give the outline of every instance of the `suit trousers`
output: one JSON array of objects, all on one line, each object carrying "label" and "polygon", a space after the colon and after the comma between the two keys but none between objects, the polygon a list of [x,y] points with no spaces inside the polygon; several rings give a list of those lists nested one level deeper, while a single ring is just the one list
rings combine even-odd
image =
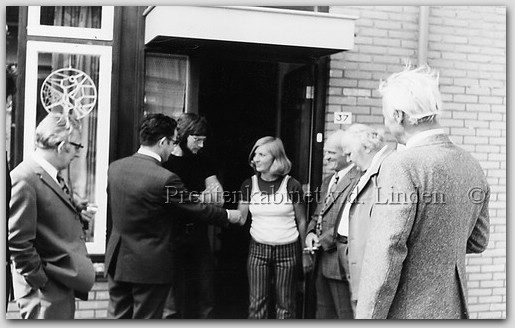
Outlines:
[{"label": "suit trousers", "polygon": [[175,276],[174,285],[170,292],[166,301],[162,318],[169,319],[214,319],[214,257],[209,242],[206,225],[196,224],[201,227],[191,234],[180,236],[175,243]]},{"label": "suit trousers", "polygon": [[108,275],[109,300],[107,318],[110,319],[162,319],[165,300],[171,288],[171,284],[147,284],[115,281],[109,273]]},{"label": "suit trousers", "polygon": [[259,243],[251,238],[247,267],[249,283],[249,319],[264,319],[268,318],[268,307],[270,299],[269,291],[271,290],[272,278],[274,282],[276,319],[296,319],[297,284],[300,277],[300,260],[301,255],[298,241],[290,244],[282,245],[271,245]]},{"label": "suit trousers", "polygon": [[45,285],[45,286],[37,290],[33,289],[29,294],[24,296],[17,300],[17,303],[20,310],[21,319],[39,319],[62,320],[74,319],[75,309],[75,302],[74,291],[68,287],[50,278]]},{"label": "suit trousers", "polygon": [[317,302],[316,317],[318,319],[353,319],[353,310],[351,302],[351,296],[350,287],[347,279],[340,280],[332,279],[324,277],[320,269],[317,270],[316,285]]}]

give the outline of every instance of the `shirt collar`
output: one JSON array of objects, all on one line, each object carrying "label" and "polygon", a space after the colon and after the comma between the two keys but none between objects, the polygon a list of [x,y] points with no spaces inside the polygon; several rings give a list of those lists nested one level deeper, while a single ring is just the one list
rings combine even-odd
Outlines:
[{"label": "shirt collar", "polygon": [[412,137],[408,140],[406,144],[406,148],[411,148],[415,144],[421,140],[422,140],[431,136],[443,134],[445,134],[445,130],[441,128],[437,128],[439,129],[433,129],[424,131],[417,134]]},{"label": "shirt collar", "polygon": [[57,179],[58,170],[50,163],[39,154],[40,153],[34,152],[36,153],[33,153],[32,157],[35,162],[42,167],[45,172],[46,172],[59,184],[58,180]]},{"label": "shirt collar", "polygon": [[337,172],[337,173],[340,181],[354,166],[354,164],[352,163],[343,169]]},{"label": "shirt collar", "polygon": [[388,147],[386,144],[382,149],[377,152],[372,159],[372,160],[367,170],[374,166],[375,164],[386,150]]},{"label": "shirt collar", "polygon": [[152,157],[153,158],[157,160],[158,162],[162,162],[161,156],[156,153],[148,149],[140,147],[137,152],[137,153]]}]

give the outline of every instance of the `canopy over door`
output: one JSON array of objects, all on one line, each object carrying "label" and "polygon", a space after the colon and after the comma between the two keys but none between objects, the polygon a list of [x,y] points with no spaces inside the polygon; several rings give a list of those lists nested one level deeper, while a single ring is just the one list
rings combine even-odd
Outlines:
[{"label": "canopy over door", "polygon": [[[355,21],[357,17],[314,12],[258,7],[205,7],[183,6],[157,6],[148,8],[146,13],[145,34],[145,42],[147,46],[175,47],[186,48],[184,39],[190,39],[188,47],[209,44],[213,41],[222,41],[243,43],[248,45],[247,49],[253,49],[252,45],[260,47],[262,55],[273,54],[278,47],[282,48],[282,53],[289,48],[290,57],[317,58],[353,48],[354,42]],[[192,39],[197,43],[191,44]]]}]

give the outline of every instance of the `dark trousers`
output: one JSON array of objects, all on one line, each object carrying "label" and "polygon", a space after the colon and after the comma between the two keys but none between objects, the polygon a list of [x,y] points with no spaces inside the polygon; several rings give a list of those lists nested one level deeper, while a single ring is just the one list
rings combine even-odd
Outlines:
[{"label": "dark trousers", "polygon": [[17,300],[17,303],[20,310],[21,319],[38,319],[65,320],[74,319],[75,309],[75,300],[74,291],[70,288],[50,278],[45,285],[45,286],[39,289],[34,289],[28,294]]},{"label": "dark trousers", "polygon": [[165,300],[171,287],[171,284],[146,284],[115,281],[109,273],[108,278],[109,298],[107,319],[162,319],[163,309]]},{"label": "dark trousers", "polygon": [[182,236],[175,241],[175,273],[174,285],[167,298],[163,314],[163,318],[170,319],[212,319],[214,315],[214,257],[212,253],[207,234],[207,225],[195,224],[193,229],[197,229],[186,235]]},{"label": "dark trousers", "polygon": [[317,319],[353,319],[353,308],[351,302],[351,294],[349,284],[347,280],[337,280],[324,277],[320,270],[318,270],[316,278],[317,303],[316,316]]},{"label": "dark trousers", "polygon": [[297,283],[300,277],[300,258],[301,254],[298,242],[284,245],[269,245],[259,243],[251,239],[247,264],[248,277],[249,281],[249,319],[264,319],[268,318],[268,303],[270,299],[269,290],[273,279],[274,279],[276,319],[296,319]]}]

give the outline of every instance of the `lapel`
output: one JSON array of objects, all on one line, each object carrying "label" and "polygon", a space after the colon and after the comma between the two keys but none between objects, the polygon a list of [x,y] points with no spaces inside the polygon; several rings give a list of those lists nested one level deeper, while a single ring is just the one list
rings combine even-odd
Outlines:
[{"label": "lapel", "polygon": [[356,186],[356,193],[355,197],[356,199],[359,195],[365,188],[368,183],[372,177],[375,177],[378,173],[382,163],[391,153],[395,151],[395,149],[391,146],[387,146],[387,148],[383,153],[373,165],[367,169],[365,173]]},{"label": "lapel", "polygon": [[34,161],[30,159],[29,165],[42,182],[50,188],[57,196],[61,198],[64,203],[65,203],[75,212],[77,211],[74,205],[69,198],[62,189],[60,185],[38,164]]},{"label": "lapel", "polygon": [[[353,181],[359,177],[359,170],[355,167],[353,167],[341,178],[337,185],[332,197],[322,209],[320,215],[324,215],[332,206],[345,192],[349,187],[349,186],[353,185]],[[329,191],[327,189],[327,194]],[[325,196],[324,199],[325,202]]]}]

